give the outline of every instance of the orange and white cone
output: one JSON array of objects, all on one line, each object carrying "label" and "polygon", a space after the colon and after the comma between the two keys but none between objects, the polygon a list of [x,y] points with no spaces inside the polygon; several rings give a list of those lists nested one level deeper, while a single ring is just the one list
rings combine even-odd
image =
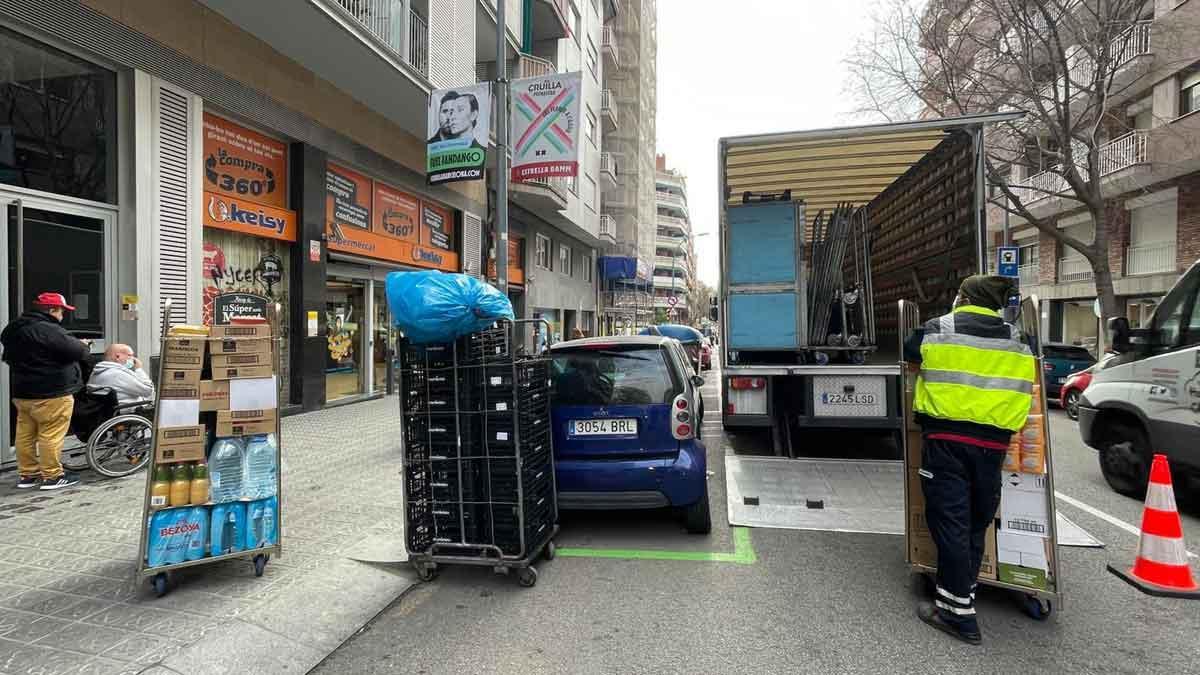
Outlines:
[{"label": "orange and white cone", "polygon": [[1127,571],[1120,570],[1109,564],[1108,570],[1145,593],[1156,596],[1200,599],[1200,587],[1193,577],[1183,537],[1181,520],[1176,506],[1168,462],[1164,455],[1156,454],[1153,459],[1145,502],[1138,551],[1132,568]]}]

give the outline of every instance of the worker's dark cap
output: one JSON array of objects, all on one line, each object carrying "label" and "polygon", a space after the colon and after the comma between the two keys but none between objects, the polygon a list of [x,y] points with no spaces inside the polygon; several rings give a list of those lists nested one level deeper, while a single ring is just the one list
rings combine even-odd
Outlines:
[{"label": "worker's dark cap", "polygon": [[995,310],[1003,309],[1008,303],[1008,299],[1015,287],[1011,278],[993,275],[973,275],[964,280],[960,286],[960,292],[971,304]]}]

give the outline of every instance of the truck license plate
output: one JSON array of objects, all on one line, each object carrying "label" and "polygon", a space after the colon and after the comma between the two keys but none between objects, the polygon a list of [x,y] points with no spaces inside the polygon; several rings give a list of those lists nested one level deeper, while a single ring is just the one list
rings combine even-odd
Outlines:
[{"label": "truck license plate", "polygon": [[637,418],[616,418],[614,419],[601,419],[571,420],[568,435],[572,437],[585,436],[632,436],[637,435]]}]

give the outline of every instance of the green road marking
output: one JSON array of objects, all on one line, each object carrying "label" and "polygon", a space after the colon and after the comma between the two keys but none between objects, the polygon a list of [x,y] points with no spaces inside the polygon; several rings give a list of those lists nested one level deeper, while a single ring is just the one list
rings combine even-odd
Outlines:
[{"label": "green road marking", "polygon": [[557,555],[569,557],[641,560],[661,560],[729,563],[748,565],[756,563],[757,559],[752,543],[749,528],[733,527],[732,531],[735,549],[733,553],[713,552],[591,548],[562,547],[557,549]]}]

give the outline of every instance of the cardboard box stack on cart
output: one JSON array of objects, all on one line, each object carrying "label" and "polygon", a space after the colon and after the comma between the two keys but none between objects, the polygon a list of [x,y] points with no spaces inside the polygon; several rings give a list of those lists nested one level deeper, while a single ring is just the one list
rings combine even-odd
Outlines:
[{"label": "cardboard box stack on cart", "polygon": [[261,574],[270,554],[279,552],[279,437],[277,357],[276,339],[268,322],[260,320],[210,327],[177,326],[169,330],[163,341],[156,412],[154,465],[148,474],[145,507],[147,529],[143,533],[141,575],[152,576],[159,595],[165,592],[167,570],[234,557],[254,558],[256,574]]},{"label": "cardboard box stack on cart", "polygon": [[[1014,435],[1002,469],[1003,475],[1000,505],[995,520],[987,531],[985,551],[978,578],[1037,591],[1053,589],[1052,561],[1054,543],[1050,523],[1048,464],[1048,432],[1044,418],[1045,403],[1041,386],[1035,383],[1030,415],[1023,430]],[[915,421],[912,408],[915,374],[913,369],[907,377],[907,424],[906,489],[908,558],[911,565],[927,569],[937,569],[937,552],[925,519],[925,502],[920,472],[921,468],[923,443],[921,428]]]}]

